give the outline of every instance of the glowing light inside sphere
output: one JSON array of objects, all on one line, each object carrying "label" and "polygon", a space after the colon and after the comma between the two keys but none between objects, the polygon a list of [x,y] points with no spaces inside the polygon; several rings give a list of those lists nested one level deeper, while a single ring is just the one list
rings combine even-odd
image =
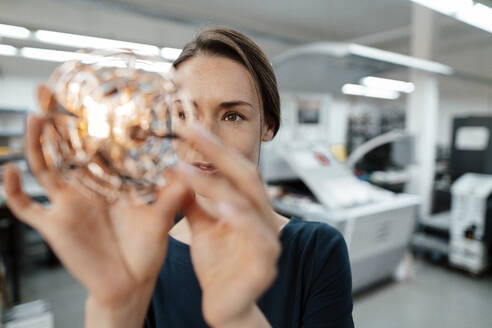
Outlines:
[{"label": "glowing light inside sphere", "polygon": [[126,50],[115,52],[97,52],[81,55],[79,60],[64,63],[55,70],[49,80],[47,85],[39,89],[40,106],[47,118],[42,137],[43,152],[49,165],[59,170],[67,180],[78,185],[91,194],[102,195],[109,200],[115,200],[122,191],[144,195],[152,195],[155,188],[164,184],[163,171],[177,162],[173,146],[177,137],[173,131],[172,115],[176,103],[175,98],[179,96],[180,110],[189,111],[191,107],[186,97],[179,93],[179,89],[173,80],[173,72],[168,63],[159,58],[145,57]]}]

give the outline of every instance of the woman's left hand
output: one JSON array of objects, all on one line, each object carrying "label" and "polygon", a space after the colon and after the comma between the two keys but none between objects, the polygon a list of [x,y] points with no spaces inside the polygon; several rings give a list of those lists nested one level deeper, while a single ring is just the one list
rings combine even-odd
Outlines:
[{"label": "woman's left hand", "polygon": [[270,326],[256,305],[256,301],[272,283],[277,273],[277,261],[281,250],[276,215],[270,203],[256,166],[241,155],[227,148],[205,130],[195,126],[180,133],[189,145],[204,155],[218,170],[218,175],[207,175],[186,164],[180,164],[177,171],[195,192],[207,198],[207,207],[200,206],[196,200],[192,200],[183,210],[189,222],[191,231],[191,254],[193,265],[203,293],[202,306],[203,315],[208,324],[214,327],[253,327]]}]

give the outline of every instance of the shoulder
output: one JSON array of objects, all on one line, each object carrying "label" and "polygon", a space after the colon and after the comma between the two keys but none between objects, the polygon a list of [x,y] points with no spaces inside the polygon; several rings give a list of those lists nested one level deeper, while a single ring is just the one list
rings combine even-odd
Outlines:
[{"label": "shoulder", "polygon": [[302,298],[303,302],[302,317],[303,327],[353,327],[352,313],[353,305],[352,297],[351,274],[347,247],[342,234],[336,228],[324,223],[295,220],[290,222],[289,230],[286,230],[284,256],[289,257],[295,257],[301,274],[298,279],[302,282],[303,294]]},{"label": "shoulder", "polygon": [[337,229],[326,223],[305,221],[293,218],[285,228],[281,237],[285,252],[291,253],[294,252],[296,257],[302,258],[305,265],[315,272],[323,271],[327,266],[334,269],[338,268],[345,270],[349,269],[349,264],[347,247],[343,236]]},{"label": "shoulder", "polygon": [[298,247],[303,248],[309,248],[312,250],[324,250],[323,253],[328,253],[341,244],[346,245],[342,234],[337,229],[326,223],[318,222],[305,221],[294,218],[293,217],[287,226],[285,227],[281,237],[283,244],[293,244]]}]

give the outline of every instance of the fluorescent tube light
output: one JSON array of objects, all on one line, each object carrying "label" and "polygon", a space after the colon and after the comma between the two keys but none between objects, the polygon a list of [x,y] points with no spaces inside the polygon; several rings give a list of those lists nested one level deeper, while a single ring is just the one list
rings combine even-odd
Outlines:
[{"label": "fluorescent tube light", "polygon": [[0,55],[7,56],[14,56],[16,55],[18,50],[14,47],[13,46],[0,44]]},{"label": "fluorescent tube light", "polygon": [[455,14],[460,11],[465,10],[468,8],[473,6],[473,0],[410,0],[412,1],[426,7],[439,12],[446,15],[451,15]]},{"label": "fluorescent tube light", "polygon": [[474,6],[462,11],[458,12],[455,17],[460,20],[471,25],[484,30],[492,33],[492,8],[479,3],[474,5]]},{"label": "fluorescent tube light", "polygon": [[[105,67],[126,67],[125,63],[119,58],[106,57],[102,56],[84,53],[72,52],[47,49],[25,47],[20,50],[20,56],[31,59],[55,62],[63,62],[73,60],[80,60],[84,63],[91,64],[96,64]],[[150,61],[146,62],[142,61],[135,64],[135,68],[151,72],[165,73],[171,68],[172,64],[165,62],[156,62]]]},{"label": "fluorescent tube light", "polygon": [[57,62],[62,62],[72,60],[90,60],[94,57],[88,54],[73,52],[45,49],[37,48],[25,47],[20,50],[20,56],[32,59],[48,61]]},{"label": "fluorescent tube light", "polygon": [[107,49],[130,49],[148,55],[159,55],[159,48],[153,45],[130,42],[88,36],[43,30],[39,30],[34,33],[36,39],[42,42],[53,44],[78,48]]},{"label": "fluorescent tube light", "polygon": [[399,98],[399,93],[395,91],[381,89],[371,88],[362,85],[350,84],[346,84],[342,87],[342,91],[344,94],[351,95],[362,96],[376,98],[389,99],[393,100]]},{"label": "fluorescent tube light", "polygon": [[451,75],[455,72],[451,67],[435,62],[418,58],[408,56],[387,51],[355,44],[351,44],[349,47],[349,52],[355,55],[380,61],[384,61],[398,65],[409,67],[435,73],[447,75]]},{"label": "fluorescent tube light", "polygon": [[484,30],[492,33],[492,8],[480,3],[476,3],[472,0],[410,0],[416,3],[429,8],[438,12],[455,18],[463,22]]},{"label": "fluorescent tube light", "polygon": [[161,56],[165,59],[171,61],[173,61],[177,59],[181,53],[182,51],[182,49],[166,47],[165,47],[161,49]]},{"label": "fluorescent tube light", "polygon": [[18,26],[10,25],[0,24],[0,36],[18,39],[24,39],[29,38],[31,32],[27,28]]},{"label": "fluorescent tube light", "polygon": [[402,81],[382,78],[378,77],[369,76],[361,79],[360,82],[363,85],[370,88],[382,89],[396,91],[406,93],[410,93],[414,91],[415,87],[413,83],[409,82]]}]

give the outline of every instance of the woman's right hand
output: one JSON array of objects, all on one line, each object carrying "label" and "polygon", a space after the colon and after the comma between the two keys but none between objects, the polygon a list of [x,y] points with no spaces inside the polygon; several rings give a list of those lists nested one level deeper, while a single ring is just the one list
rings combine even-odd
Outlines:
[{"label": "woman's right hand", "polygon": [[[34,201],[23,192],[18,171],[12,166],[4,168],[4,182],[7,204],[18,218],[38,231],[48,243],[64,265],[81,283],[87,290],[90,300],[95,303],[110,306],[123,303],[140,293],[144,293],[145,301],[140,311],[146,311],[154,284],[165,257],[167,246],[168,232],[172,226],[177,212],[187,200],[190,194],[188,189],[170,169],[166,171],[168,183],[158,193],[156,202],[151,205],[135,205],[123,198],[110,205],[103,197],[89,198],[63,179],[56,171],[48,167],[44,158],[40,141],[44,119],[36,116],[29,116],[27,127],[27,151],[31,170],[38,181],[43,187],[50,202],[50,206],[46,207]],[[143,321],[143,316],[136,321]]]}]

